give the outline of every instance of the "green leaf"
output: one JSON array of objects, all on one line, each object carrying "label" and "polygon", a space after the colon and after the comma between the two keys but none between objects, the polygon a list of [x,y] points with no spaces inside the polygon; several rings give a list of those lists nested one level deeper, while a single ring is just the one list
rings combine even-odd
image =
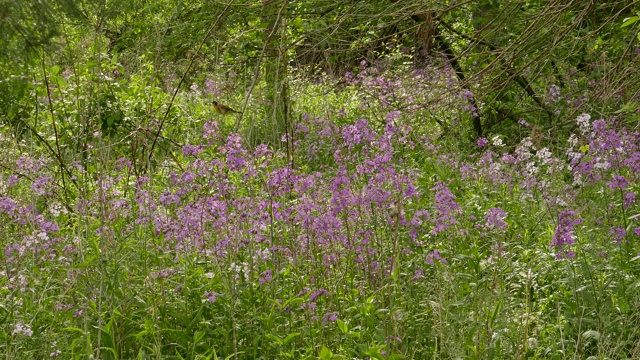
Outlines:
[{"label": "green leaf", "polygon": [[201,317],[203,307],[200,307],[196,314],[194,315],[187,328],[188,331],[192,330],[199,321]]},{"label": "green leaf", "polygon": [[225,358],[225,360],[229,360],[238,357],[236,356],[244,353],[246,352],[244,351],[237,351],[239,352],[230,355]]},{"label": "green leaf", "polygon": [[71,331],[76,332],[83,334],[84,334],[84,330],[83,330],[79,328],[71,327],[66,327],[68,328],[63,328],[63,330]]},{"label": "green leaf", "polygon": [[322,347],[320,351],[319,356],[319,357],[324,360],[333,358],[333,354],[327,347],[323,346]]},{"label": "green leaf", "polygon": [[380,360],[385,360],[384,356],[382,355],[379,347],[371,347],[373,348],[369,348],[365,355],[367,355],[373,358]]},{"label": "green leaf", "polygon": [[495,322],[495,320],[501,308],[501,302],[500,300],[494,309],[492,313],[491,318],[490,324],[493,325]]},{"label": "green leaf", "polygon": [[267,338],[273,341],[282,346],[284,343],[284,341],[279,337],[275,335],[271,334],[267,334],[266,337]]},{"label": "green leaf", "polygon": [[194,335],[194,343],[198,343],[199,341],[203,339],[206,333],[206,332],[202,330],[198,332]]},{"label": "green leaf", "polygon": [[271,303],[276,305],[279,309],[281,309],[285,306],[284,305],[277,301],[273,299],[268,299],[267,301]]},{"label": "green leaf", "polygon": [[624,105],[619,109],[614,112],[614,113],[618,114],[622,113],[633,112],[637,109],[637,104],[631,102]]},{"label": "green leaf", "polygon": [[288,267],[286,267],[280,271],[280,274],[284,277],[285,277],[289,276],[291,272],[291,268],[287,266]]},{"label": "green leaf", "polygon": [[345,322],[339,319],[336,322],[338,326],[338,327],[343,334],[346,334],[348,331],[348,327]]},{"label": "green leaf", "polygon": [[639,20],[639,17],[637,16],[631,16],[633,17],[625,18],[623,21],[623,25],[622,23],[621,28],[623,28],[629,26],[633,24]]},{"label": "green leaf", "polygon": [[598,331],[594,330],[587,330],[589,331],[585,331],[582,335],[583,340],[586,342],[590,341],[591,340],[596,340],[596,341],[600,339],[600,334]]},{"label": "green leaf", "polygon": [[301,303],[305,300],[302,298],[296,297],[298,298],[293,298],[286,301],[282,306],[282,308],[284,308],[295,303]]},{"label": "green leaf", "polygon": [[54,78],[57,82],[59,85],[59,86],[63,87],[67,85],[67,83],[64,77],[57,75],[59,76],[55,76]]},{"label": "green leaf", "polygon": [[291,334],[290,334],[284,339],[283,344],[286,345],[293,339],[301,334],[299,333],[293,333]]}]

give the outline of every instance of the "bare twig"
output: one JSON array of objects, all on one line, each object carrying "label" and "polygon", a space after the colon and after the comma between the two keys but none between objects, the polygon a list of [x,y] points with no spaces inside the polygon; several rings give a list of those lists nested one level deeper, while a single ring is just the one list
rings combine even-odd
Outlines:
[{"label": "bare twig", "polygon": [[222,17],[226,12],[234,0],[230,0],[222,11],[218,16],[215,21],[208,30],[194,54],[192,56],[188,65],[175,89],[170,101],[165,112],[161,122],[159,126],[151,146],[149,154],[148,163],[150,163],[153,155],[153,151],[158,138],[167,119],[178,92],[180,88],[191,68],[200,51],[213,30],[217,25]]}]

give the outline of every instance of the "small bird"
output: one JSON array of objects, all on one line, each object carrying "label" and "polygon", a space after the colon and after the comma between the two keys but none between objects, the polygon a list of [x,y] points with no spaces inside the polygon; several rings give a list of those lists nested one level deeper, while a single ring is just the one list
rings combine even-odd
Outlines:
[{"label": "small bird", "polygon": [[225,105],[221,104],[216,101],[213,101],[213,105],[216,112],[220,114],[225,115],[228,113],[241,113]]}]

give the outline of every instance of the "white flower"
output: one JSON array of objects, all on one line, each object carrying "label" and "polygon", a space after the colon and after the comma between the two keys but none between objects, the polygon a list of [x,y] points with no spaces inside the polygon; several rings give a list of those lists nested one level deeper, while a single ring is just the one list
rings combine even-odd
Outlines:
[{"label": "white flower", "polygon": [[59,203],[55,203],[55,202],[51,204],[49,208],[49,212],[51,213],[54,218],[56,218],[60,215],[61,211],[61,206]]},{"label": "white flower", "polygon": [[583,184],[582,175],[577,173],[574,173],[574,180],[572,184],[574,186],[579,186]]},{"label": "white flower", "polygon": [[579,152],[569,152],[568,155],[571,162],[578,162],[584,155],[583,153]]},{"label": "white flower", "polygon": [[608,161],[604,160],[605,161],[595,163],[594,166],[594,168],[598,169],[607,170],[609,169],[611,165],[610,164]]},{"label": "white flower", "polygon": [[501,163],[495,162],[490,165],[489,172],[495,174],[499,174],[501,169],[502,165]]},{"label": "white flower", "polygon": [[517,147],[515,151],[518,156],[519,161],[525,160],[531,158],[532,154],[529,150],[530,148],[535,149],[531,140],[528,136],[522,140],[520,145]]},{"label": "white flower", "polygon": [[12,335],[15,335],[22,334],[28,337],[30,337],[33,335],[33,331],[31,329],[29,324],[25,324],[19,323],[17,324],[16,324],[12,333]]},{"label": "white flower", "polygon": [[550,182],[547,180],[543,180],[539,182],[538,187],[541,191],[542,190],[549,188]]},{"label": "white flower", "polygon": [[195,83],[194,83],[190,86],[190,90],[195,93],[198,94],[200,94],[199,88],[197,84]]},{"label": "white flower", "polygon": [[61,350],[57,350],[55,351],[51,353],[50,352],[50,357],[52,358],[56,357],[61,354]]},{"label": "white flower", "polygon": [[500,147],[504,146],[504,145],[501,138],[497,135],[492,138],[492,142],[493,146]]},{"label": "white flower", "polygon": [[551,160],[552,154],[546,147],[541,149],[536,153],[536,157],[538,157],[541,161],[543,165],[545,165],[549,163]]},{"label": "white flower", "polygon": [[37,231],[33,233],[43,242],[45,242],[49,239],[48,234],[44,231]]},{"label": "white flower", "polygon": [[233,262],[230,264],[230,268],[229,270],[236,273],[240,273],[242,271],[242,267],[238,265],[237,266],[235,262]]},{"label": "white flower", "polygon": [[580,129],[580,131],[583,135],[588,133],[590,129],[590,120],[591,116],[588,114],[583,114],[579,116],[578,116],[576,120],[577,123]]}]

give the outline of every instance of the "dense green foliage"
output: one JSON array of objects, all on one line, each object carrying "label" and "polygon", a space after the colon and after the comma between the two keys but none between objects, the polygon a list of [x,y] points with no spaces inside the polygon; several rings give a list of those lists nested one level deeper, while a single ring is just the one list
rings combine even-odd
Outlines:
[{"label": "dense green foliage", "polygon": [[[404,359],[451,358],[630,359],[640,357],[640,217],[639,48],[640,6],[634,1],[565,2],[531,1],[175,1],[0,1],[0,170],[0,353],[7,359]],[[224,116],[213,111],[214,99],[241,112]]]}]

